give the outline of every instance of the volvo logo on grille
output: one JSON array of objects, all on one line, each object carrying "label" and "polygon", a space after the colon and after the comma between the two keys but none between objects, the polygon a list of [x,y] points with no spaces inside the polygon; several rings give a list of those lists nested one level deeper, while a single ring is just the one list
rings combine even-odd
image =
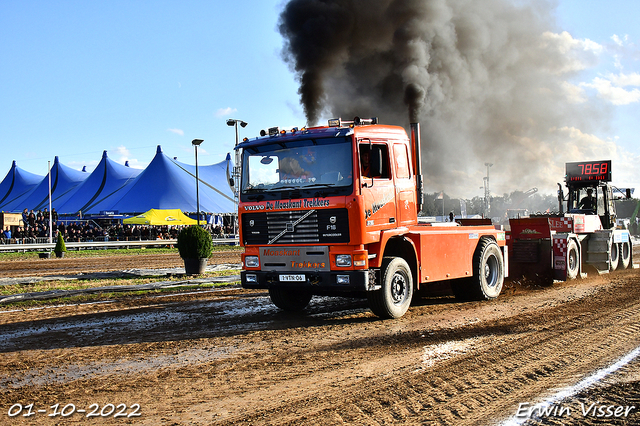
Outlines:
[{"label": "volvo logo on grille", "polygon": [[331,216],[330,219],[329,218],[331,224],[335,224],[337,220],[336,216]]},{"label": "volvo logo on grille", "polygon": [[294,224],[291,222],[290,222],[286,224],[286,231],[289,232],[293,232],[294,230]]}]

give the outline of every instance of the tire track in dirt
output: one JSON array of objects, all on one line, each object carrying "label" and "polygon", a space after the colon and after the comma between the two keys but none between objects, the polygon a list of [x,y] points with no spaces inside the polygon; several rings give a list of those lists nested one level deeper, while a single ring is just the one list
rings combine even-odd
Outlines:
[{"label": "tire track in dirt", "polygon": [[[518,402],[534,402],[559,387],[570,385],[639,345],[640,306],[637,295],[640,278],[637,271],[627,271],[618,278],[580,280],[553,288],[520,292],[513,290],[493,302],[458,303],[447,297],[418,300],[403,319],[383,322],[373,317],[364,302],[333,299],[314,300],[308,316],[287,315],[270,306],[263,293],[253,295],[237,289],[238,297],[214,303],[213,296],[172,296],[166,299],[137,298],[100,307],[61,307],[42,312],[7,313],[2,317],[6,331],[28,329],[36,318],[43,333],[12,341],[0,364],[2,373],[15,381],[0,391],[0,409],[18,402],[48,404],[72,402],[77,406],[109,402],[140,403],[145,413],[135,424],[254,425],[431,424],[456,425],[489,424],[514,415]],[[136,371],[107,371],[102,375],[64,376],[64,372],[91,372],[113,364],[125,367],[133,362]],[[16,378],[18,371],[24,374],[48,373],[56,378],[41,385]],[[110,321],[131,314],[126,321],[108,326],[87,324],[103,316]],[[148,312],[160,313],[149,320]]]},{"label": "tire track in dirt", "polygon": [[[485,336],[484,341],[471,351],[418,372],[410,360],[415,359],[416,336],[407,336],[411,354],[396,352],[375,360],[372,364],[388,365],[389,359],[399,359],[392,372],[373,369],[364,381],[350,374],[348,366],[325,376],[320,372],[299,379],[316,384],[300,391],[291,380],[268,386],[264,392],[252,390],[249,400],[243,395],[220,401],[223,405],[247,407],[242,413],[219,420],[216,424],[316,424],[321,419],[324,424],[425,424],[464,425],[489,424],[516,412],[519,402],[534,402],[554,388],[570,385],[585,375],[624,354],[640,344],[640,306],[625,287],[622,295],[612,290],[596,303],[592,300],[582,300],[538,313],[515,316],[488,327],[480,326],[468,328],[445,337],[459,341],[476,336]],[[279,400],[270,400],[268,395],[279,395]],[[335,376],[346,378],[336,382]]]}]

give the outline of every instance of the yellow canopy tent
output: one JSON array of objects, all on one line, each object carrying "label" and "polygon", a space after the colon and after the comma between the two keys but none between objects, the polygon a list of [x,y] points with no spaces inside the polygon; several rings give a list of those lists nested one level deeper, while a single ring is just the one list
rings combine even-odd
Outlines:
[{"label": "yellow canopy tent", "polygon": [[188,217],[179,209],[151,209],[145,213],[122,220],[124,224],[153,225],[196,225],[197,221]]}]

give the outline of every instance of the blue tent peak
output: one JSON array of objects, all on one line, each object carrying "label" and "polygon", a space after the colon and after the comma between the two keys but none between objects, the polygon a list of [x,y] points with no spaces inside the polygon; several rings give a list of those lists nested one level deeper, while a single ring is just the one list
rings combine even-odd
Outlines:
[{"label": "blue tent peak", "polygon": [[107,158],[107,152],[105,149],[103,152],[102,158]]},{"label": "blue tent peak", "polygon": [[227,152],[226,161],[230,161],[231,157],[229,152],[228,154]]},{"label": "blue tent peak", "polygon": [[162,153],[162,150],[160,145],[157,146],[157,152],[155,153],[159,154]]}]

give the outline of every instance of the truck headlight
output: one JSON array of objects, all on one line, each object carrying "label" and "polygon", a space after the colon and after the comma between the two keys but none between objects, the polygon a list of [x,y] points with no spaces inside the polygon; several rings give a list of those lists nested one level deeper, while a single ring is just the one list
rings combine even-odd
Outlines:
[{"label": "truck headlight", "polygon": [[347,285],[350,283],[350,279],[349,275],[337,275],[337,284],[346,285]]},{"label": "truck headlight", "polygon": [[260,266],[259,259],[259,257],[257,256],[246,256],[245,259],[245,266],[251,268],[256,268]]},{"label": "truck headlight", "polygon": [[351,255],[341,254],[337,255],[336,256],[336,266],[341,267],[350,267],[352,264]]}]

